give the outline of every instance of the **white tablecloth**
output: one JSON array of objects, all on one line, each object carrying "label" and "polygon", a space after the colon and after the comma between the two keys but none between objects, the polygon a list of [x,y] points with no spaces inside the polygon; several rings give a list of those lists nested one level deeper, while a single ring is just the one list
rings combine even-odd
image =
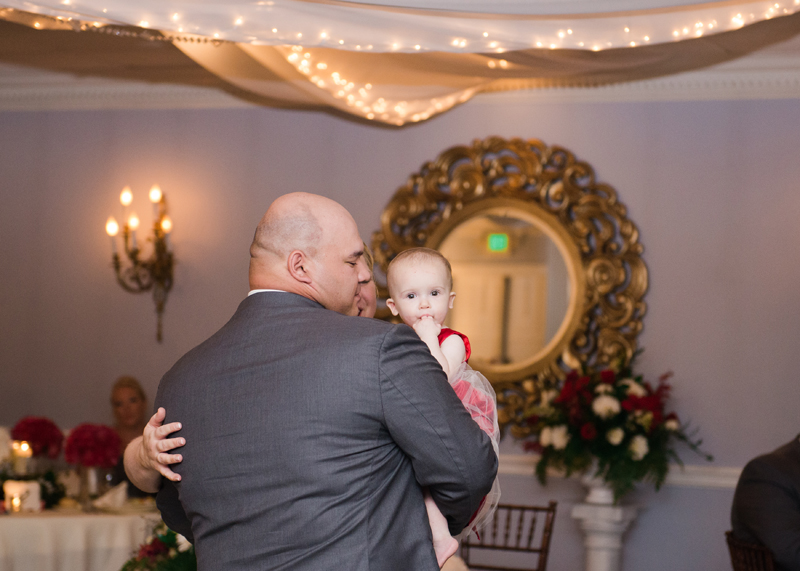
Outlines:
[{"label": "white tablecloth", "polygon": [[160,517],[158,513],[114,515],[110,514],[86,514],[78,512],[46,512],[36,514],[0,515],[0,571],[118,571],[143,541]]}]

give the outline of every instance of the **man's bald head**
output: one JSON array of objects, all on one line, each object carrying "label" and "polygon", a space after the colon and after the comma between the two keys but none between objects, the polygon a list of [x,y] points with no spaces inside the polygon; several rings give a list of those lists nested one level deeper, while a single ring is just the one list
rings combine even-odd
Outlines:
[{"label": "man's bald head", "polygon": [[314,212],[313,201],[307,197],[322,198],[302,193],[295,193],[280,197],[270,207],[261,220],[256,230],[250,249],[251,259],[257,259],[266,255],[270,255],[284,258],[293,250],[299,249],[311,256],[315,256],[324,232]]},{"label": "man's bald head", "polygon": [[[325,307],[348,314],[355,305],[354,299],[359,279],[355,264],[364,251],[355,222],[347,210],[336,202],[324,197],[307,193],[292,193],[280,197],[274,201],[258,225],[250,250],[250,289],[281,289],[309,297]],[[356,281],[352,285],[350,273]]]}]

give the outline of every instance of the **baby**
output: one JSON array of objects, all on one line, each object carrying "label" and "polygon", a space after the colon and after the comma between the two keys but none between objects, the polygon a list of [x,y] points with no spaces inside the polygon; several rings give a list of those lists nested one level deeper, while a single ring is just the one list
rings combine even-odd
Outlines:
[{"label": "baby", "polygon": [[[412,327],[440,364],[457,395],[478,425],[491,437],[497,454],[499,444],[499,430],[497,421],[495,393],[487,379],[469,367],[470,346],[467,336],[442,326],[448,313],[453,306],[455,295],[452,291],[452,276],[450,264],[438,251],[426,248],[413,248],[402,252],[393,259],[386,272],[390,297],[386,302],[393,315],[400,317],[404,323]],[[434,548],[440,568],[458,548],[458,540],[450,535],[446,519],[441,513],[430,495],[425,493],[425,501],[433,537]],[[493,487],[461,537],[490,520],[499,499],[499,487],[496,479]]]}]

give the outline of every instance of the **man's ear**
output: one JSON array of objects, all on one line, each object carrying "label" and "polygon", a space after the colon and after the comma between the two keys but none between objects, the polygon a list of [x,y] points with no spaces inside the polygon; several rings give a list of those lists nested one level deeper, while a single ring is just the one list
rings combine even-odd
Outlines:
[{"label": "man's ear", "polygon": [[391,313],[395,316],[399,315],[399,311],[397,310],[396,305],[392,298],[387,298],[386,303],[387,307],[390,309]]},{"label": "man's ear", "polygon": [[455,292],[450,292],[449,297],[449,306],[448,304],[449,309],[452,309],[454,305],[454,301],[456,294]]},{"label": "man's ear", "polygon": [[294,250],[289,255],[287,261],[287,268],[291,277],[300,282],[306,284],[310,284],[312,281],[309,271],[309,260],[303,252],[299,250]]}]

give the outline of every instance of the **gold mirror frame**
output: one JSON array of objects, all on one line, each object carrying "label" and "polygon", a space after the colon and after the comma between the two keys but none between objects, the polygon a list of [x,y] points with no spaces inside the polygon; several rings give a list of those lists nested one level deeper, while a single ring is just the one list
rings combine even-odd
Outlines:
[{"label": "gold mirror frame", "polygon": [[[489,210],[512,210],[537,226],[555,242],[565,261],[571,285],[569,306],[558,332],[538,354],[518,364],[480,366],[480,370],[492,383],[497,393],[500,426],[509,426],[514,437],[528,434],[523,412],[538,400],[540,391],[563,379],[569,370],[606,364],[621,355],[628,361],[635,353],[646,305],[643,298],[648,286],[648,271],[641,257],[638,230],[611,186],[596,182],[593,168],[562,147],[545,145],[541,140],[490,138],[473,141],[472,146],[456,146],[442,152],[435,160],[427,163],[396,191],[381,216],[381,230],[374,232],[372,243],[376,262],[384,274],[390,261],[402,250],[421,246],[437,248],[458,225]],[[378,284],[380,297],[388,297],[385,282]],[[379,316],[387,317],[385,309]]]}]

